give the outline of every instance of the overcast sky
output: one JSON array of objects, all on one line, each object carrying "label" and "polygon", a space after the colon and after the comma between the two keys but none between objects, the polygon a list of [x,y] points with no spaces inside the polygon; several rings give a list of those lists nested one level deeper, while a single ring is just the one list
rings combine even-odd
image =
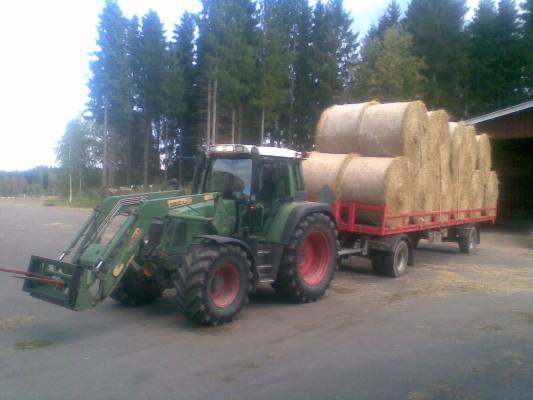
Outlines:
[{"label": "overcast sky", "polygon": [[[0,44],[1,54],[0,75],[0,170],[23,170],[39,165],[55,165],[55,146],[65,129],[67,122],[85,109],[88,92],[86,84],[89,77],[89,56],[95,50],[96,30],[99,14],[103,5],[104,0],[13,0],[1,3]],[[128,17],[145,14],[150,8],[157,11],[167,30],[171,31],[185,9],[194,12],[200,11],[200,2],[193,0],[119,0],[119,4]],[[351,11],[354,21],[354,30],[364,32],[383,12],[389,0],[345,0],[345,7]],[[474,7],[479,0],[468,0],[469,6]],[[399,0],[404,8],[409,0]]]}]

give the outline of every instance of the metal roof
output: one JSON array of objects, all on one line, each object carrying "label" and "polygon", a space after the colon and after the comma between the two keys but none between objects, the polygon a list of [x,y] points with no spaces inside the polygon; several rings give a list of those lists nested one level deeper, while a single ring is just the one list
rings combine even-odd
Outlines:
[{"label": "metal roof", "polygon": [[482,122],[494,119],[511,114],[522,111],[528,109],[533,108],[533,100],[532,100],[514,106],[495,111],[490,113],[466,120],[465,123],[469,125],[473,125]]}]

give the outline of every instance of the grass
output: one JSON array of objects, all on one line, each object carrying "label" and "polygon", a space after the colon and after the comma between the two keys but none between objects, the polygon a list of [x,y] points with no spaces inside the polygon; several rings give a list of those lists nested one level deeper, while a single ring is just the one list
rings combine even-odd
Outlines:
[{"label": "grass", "polygon": [[58,197],[46,199],[43,203],[44,206],[74,207],[79,208],[93,208],[99,205],[103,201],[102,197],[96,194],[92,193],[82,193],[84,194],[73,196],[72,203],[69,203],[68,198],[62,198]]}]

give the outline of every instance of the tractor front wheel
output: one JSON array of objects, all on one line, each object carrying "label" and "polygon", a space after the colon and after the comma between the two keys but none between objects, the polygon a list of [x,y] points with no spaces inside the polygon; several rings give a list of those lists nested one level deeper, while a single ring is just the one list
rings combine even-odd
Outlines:
[{"label": "tractor front wheel", "polygon": [[175,284],[177,292],[177,301],[182,311],[194,322],[204,325],[219,325],[232,321],[247,301],[252,287],[253,275],[251,269],[251,263],[247,255],[240,247],[233,245],[201,245],[194,248],[186,258],[184,265],[178,267]]},{"label": "tractor front wheel", "polygon": [[337,263],[337,250],[336,231],[334,223],[326,214],[314,213],[304,218],[297,226],[286,248],[277,278],[273,285],[278,294],[287,299],[299,302],[306,302],[315,301],[323,295],[329,286],[333,278]]}]

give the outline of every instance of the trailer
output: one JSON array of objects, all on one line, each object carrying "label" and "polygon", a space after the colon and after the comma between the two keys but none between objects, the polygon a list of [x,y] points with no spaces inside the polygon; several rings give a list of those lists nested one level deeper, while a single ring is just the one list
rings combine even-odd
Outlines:
[{"label": "trailer", "polygon": [[[350,202],[334,201],[332,205],[339,234],[338,236],[340,244],[339,257],[341,259],[351,256],[360,256],[370,258],[375,273],[392,277],[399,277],[407,272],[407,267],[414,264],[413,249],[417,247],[420,239],[427,239],[433,242],[457,242],[460,252],[467,254],[475,253],[476,245],[480,243],[480,223],[494,223],[496,218],[496,208],[469,209],[418,213],[389,214],[385,206]],[[377,226],[358,223],[357,215],[363,211],[371,211],[377,214],[381,224]],[[389,221],[398,221],[394,226],[390,226]]]}]

